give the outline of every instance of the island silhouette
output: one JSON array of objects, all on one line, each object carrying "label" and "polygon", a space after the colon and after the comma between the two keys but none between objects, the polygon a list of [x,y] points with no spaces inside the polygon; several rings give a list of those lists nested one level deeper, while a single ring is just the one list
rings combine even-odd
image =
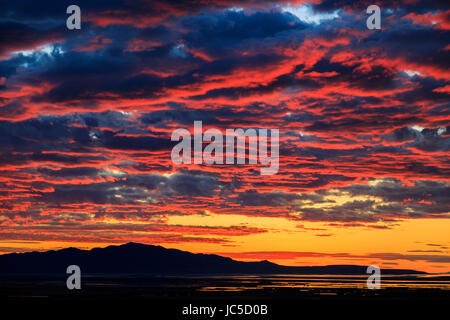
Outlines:
[{"label": "island silhouette", "polygon": [[[129,242],[121,245],[113,245],[102,248],[95,248],[88,250],[83,250],[71,247],[59,250],[53,250],[42,252],[13,253],[0,255],[0,274],[65,274],[68,265],[78,265],[84,274],[109,274],[170,275],[188,275],[247,274],[251,275],[266,274],[296,274],[337,275],[361,275],[366,274],[367,266],[351,265],[297,266],[289,266],[279,265],[266,260],[255,262],[246,262],[234,260],[230,258],[212,254],[193,253],[176,249],[169,249],[159,246]],[[382,269],[381,273],[387,275],[426,274],[426,272],[404,269]]]}]

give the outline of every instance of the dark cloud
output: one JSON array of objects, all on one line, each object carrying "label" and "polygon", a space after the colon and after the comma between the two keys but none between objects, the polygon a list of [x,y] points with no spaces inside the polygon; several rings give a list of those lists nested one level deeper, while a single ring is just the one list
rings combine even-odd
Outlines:
[{"label": "dark cloud", "polygon": [[11,51],[19,51],[33,48],[33,47],[49,43],[56,42],[63,38],[64,31],[60,28],[45,29],[41,30],[21,23],[9,21],[0,21],[0,28],[2,31],[0,34],[0,56]]},{"label": "dark cloud", "polygon": [[295,202],[306,197],[295,194],[291,194],[282,192],[260,193],[255,190],[249,190],[244,193],[239,194],[237,202],[244,206],[270,206],[274,207],[287,206],[291,206]]},{"label": "dark cloud", "polygon": [[237,45],[241,45],[247,40],[273,37],[283,32],[306,29],[306,25],[292,14],[274,11],[268,12],[257,12],[253,14],[247,14],[242,11],[225,11],[219,14],[203,14],[196,16],[190,16],[181,20],[182,26],[191,31],[185,37],[188,43],[199,44],[217,50],[223,49],[228,50],[232,49]]},{"label": "dark cloud", "polygon": [[[147,227],[132,225],[135,231],[161,233],[150,238],[162,242],[199,241],[225,244],[229,240],[165,233],[153,220],[165,225],[167,216],[214,213],[282,217],[289,219],[327,222],[332,227],[394,228],[397,220],[423,218],[449,219],[448,157],[449,141],[448,42],[448,4],[442,1],[388,1],[382,4],[383,31],[367,30],[363,19],[368,2],[324,1],[309,5],[313,16],[336,11],[339,17],[315,23],[306,21],[303,15],[285,12],[288,1],[80,1],[83,23],[82,31],[68,31],[65,26],[67,1],[26,1],[0,3],[0,97],[0,203],[1,224],[13,220],[17,225],[1,233],[2,238],[65,241],[121,241],[131,236],[118,224],[107,227],[96,220],[106,218],[151,221]],[[190,128],[197,119],[203,121],[204,127],[233,128],[280,128],[280,171],[275,177],[261,178],[256,166],[175,166],[170,160],[171,133],[174,128]],[[183,228],[184,233],[198,235],[202,232],[221,235],[257,233],[261,231],[237,227],[219,229]],[[420,260],[440,262],[442,258],[418,255],[384,256],[386,260]],[[323,230],[315,236],[332,236],[331,232]],[[435,24],[426,22],[431,17],[443,20]],[[408,13],[425,14],[420,19]]]},{"label": "dark cloud", "polygon": [[436,128],[432,129],[424,128],[422,130],[418,130],[410,127],[404,127],[399,129],[394,130],[391,134],[386,135],[386,140],[391,141],[406,142],[403,146],[410,148],[416,148],[425,151],[448,151],[450,148],[450,138],[446,136],[447,132],[447,128]]},{"label": "dark cloud", "polygon": [[71,178],[69,177],[91,176],[97,176],[99,172],[98,173],[98,169],[90,167],[75,167],[73,168],[63,168],[55,170],[47,168],[38,168],[38,172],[46,176],[55,177],[66,177]]}]

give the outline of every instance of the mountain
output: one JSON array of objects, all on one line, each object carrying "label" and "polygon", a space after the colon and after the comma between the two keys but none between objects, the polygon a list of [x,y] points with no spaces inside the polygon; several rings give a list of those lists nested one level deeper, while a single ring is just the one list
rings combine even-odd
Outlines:
[{"label": "mountain", "polygon": [[[78,265],[84,274],[137,274],[160,275],[200,275],[223,274],[321,274],[358,275],[366,274],[367,266],[345,265],[338,265],[303,267],[282,266],[268,261],[250,262],[237,261],[230,258],[209,254],[196,254],[175,249],[168,249],[158,246],[135,243],[129,243],[121,245],[85,250],[70,248],[55,251],[19,253],[15,253],[0,255],[0,274],[65,274],[68,265]],[[422,272],[413,270],[383,269],[381,274],[425,274]]]}]

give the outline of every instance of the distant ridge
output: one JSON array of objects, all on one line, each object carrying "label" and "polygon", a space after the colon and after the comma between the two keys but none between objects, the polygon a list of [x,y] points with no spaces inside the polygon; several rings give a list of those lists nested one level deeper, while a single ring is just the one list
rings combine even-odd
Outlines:
[{"label": "distant ridge", "polygon": [[[211,254],[196,254],[175,249],[167,249],[163,247],[130,242],[122,245],[84,250],[73,248],[68,248],[55,251],[19,253],[15,253],[0,255],[0,274],[44,274],[65,275],[66,267],[73,264],[79,266],[84,274],[122,274],[175,275],[203,275],[226,274],[320,274],[343,275],[365,275],[367,266],[347,265],[336,265],[303,267],[283,266],[268,261],[250,262],[237,261],[229,258]],[[392,269],[382,269],[382,274],[398,275],[402,274],[425,274],[427,273],[414,270]]]}]

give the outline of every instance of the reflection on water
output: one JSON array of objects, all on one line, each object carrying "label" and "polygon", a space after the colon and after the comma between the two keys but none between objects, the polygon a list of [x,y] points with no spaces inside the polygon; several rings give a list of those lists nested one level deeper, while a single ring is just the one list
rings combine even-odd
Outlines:
[{"label": "reflection on water", "polygon": [[[311,289],[319,289],[323,288],[332,289],[367,289],[366,282],[368,276],[343,276],[321,275],[275,275],[271,276],[236,276],[210,277],[215,280],[215,285],[211,286],[206,285],[198,288],[199,291],[230,291],[261,290],[275,288],[297,288],[301,291],[307,291]],[[424,275],[400,276],[396,275],[394,276],[386,275],[381,277],[381,284],[383,288],[436,289],[450,290],[450,276],[446,275]],[[330,292],[327,294],[335,294]]]},{"label": "reflection on water", "polygon": [[107,298],[114,297],[122,299],[154,299],[177,298],[234,297],[282,299],[291,299],[296,297],[303,299],[315,299],[318,295],[325,299],[348,299],[365,297],[394,299],[407,297],[411,298],[448,299],[450,295],[450,274],[414,275],[381,275],[381,290],[368,290],[366,284],[368,275],[349,276],[335,275],[269,275],[207,276],[201,275],[197,276],[115,275],[95,275],[83,275],[82,282],[82,290],[75,292],[66,289],[66,277],[56,276],[16,276],[0,277],[0,299],[36,298],[43,299],[47,297],[61,299],[71,299],[75,296],[81,299],[94,300],[98,298]]}]

